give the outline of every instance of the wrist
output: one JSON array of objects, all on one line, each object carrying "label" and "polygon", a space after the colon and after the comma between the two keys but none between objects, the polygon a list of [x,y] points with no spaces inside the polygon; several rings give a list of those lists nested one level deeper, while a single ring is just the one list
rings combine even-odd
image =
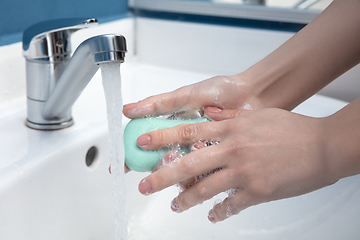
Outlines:
[{"label": "wrist", "polygon": [[255,77],[247,71],[245,71],[230,77],[236,80],[238,86],[240,86],[239,92],[240,91],[241,91],[245,97],[243,101],[243,108],[251,110],[259,110],[272,107],[271,105],[265,103],[259,96],[258,91],[259,93],[260,84],[256,82],[255,81]]},{"label": "wrist", "polygon": [[325,163],[325,169],[324,174],[327,180],[335,182],[342,178],[340,173],[339,172],[338,160],[342,158],[339,155],[339,151],[337,151],[338,141],[334,135],[336,134],[333,130],[332,116],[327,117],[323,118],[323,125],[322,123],[323,132],[322,130],[323,136],[323,148],[324,152],[323,156]]},{"label": "wrist", "polygon": [[360,151],[359,147],[360,137],[360,130],[358,126],[360,119],[360,115],[359,111],[360,105],[360,100],[359,98],[338,112],[326,118],[326,130],[324,134],[326,135],[326,156],[328,163],[330,176],[334,179],[339,179],[355,175],[360,173]]},{"label": "wrist", "polygon": [[292,73],[292,69],[294,68],[290,62],[286,62],[275,64],[270,63],[266,58],[238,75],[248,83],[250,92],[249,97],[253,102],[257,102],[258,107],[263,108],[280,108],[288,110],[292,110],[299,102],[297,98],[298,92],[293,91],[292,82],[289,77]]}]

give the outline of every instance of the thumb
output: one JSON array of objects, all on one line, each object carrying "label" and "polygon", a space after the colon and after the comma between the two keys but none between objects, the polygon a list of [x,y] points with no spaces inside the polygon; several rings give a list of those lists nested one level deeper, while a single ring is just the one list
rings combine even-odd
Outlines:
[{"label": "thumb", "polygon": [[243,109],[223,109],[216,107],[206,107],[204,110],[204,114],[209,118],[215,121],[219,121],[229,119],[234,118],[238,116],[246,114],[251,112],[253,110]]}]

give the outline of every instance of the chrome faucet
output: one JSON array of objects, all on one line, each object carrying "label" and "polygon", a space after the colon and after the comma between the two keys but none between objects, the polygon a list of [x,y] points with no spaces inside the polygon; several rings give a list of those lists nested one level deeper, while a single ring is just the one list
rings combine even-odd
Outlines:
[{"label": "chrome faucet", "polygon": [[120,35],[111,34],[96,36],[88,39],[82,42],[71,57],[71,50],[70,37],[72,33],[78,30],[99,24],[96,19],[61,19],[41,22],[30,27],[23,32],[23,54],[26,59],[27,101],[27,116],[26,125],[31,128],[42,130],[55,130],[64,128],[72,125],[73,121],[71,113],[71,107],[97,71],[100,63],[116,61],[124,62],[126,47],[126,41],[124,37]]}]

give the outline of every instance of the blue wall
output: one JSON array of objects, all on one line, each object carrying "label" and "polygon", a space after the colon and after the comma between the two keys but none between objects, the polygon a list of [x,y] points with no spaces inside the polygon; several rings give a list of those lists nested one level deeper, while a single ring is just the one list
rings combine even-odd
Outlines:
[{"label": "blue wall", "polygon": [[121,18],[128,14],[127,0],[0,0],[0,14],[1,18],[0,27],[0,46],[16,42],[21,41],[22,33],[27,27],[35,23],[46,20],[60,18],[83,17],[93,17],[98,19],[100,23]]}]

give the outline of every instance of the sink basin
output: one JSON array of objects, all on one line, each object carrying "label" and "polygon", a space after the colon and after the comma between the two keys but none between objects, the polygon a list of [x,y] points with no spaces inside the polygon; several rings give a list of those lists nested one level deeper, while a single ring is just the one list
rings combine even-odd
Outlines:
[{"label": "sink basin", "polygon": [[[101,84],[100,74],[98,72],[75,104],[73,110],[75,124],[67,129],[49,132],[32,130],[26,127],[24,123],[26,117],[25,100],[21,99],[0,110],[0,141],[1,145],[0,178],[0,239],[27,239],[31,240],[54,239],[114,239],[114,211],[112,195],[112,178],[108,172],[109,156],[105,100]],[[178,189],[174,186],[146,198],[137,191],[138,182],[148,173],[129,172],[126,177],[128,227],[129,239],[278,239],[353,239],[360,235],[360,231],[357,225],[360,220],[360,177],[356,176],[344,179],[333,185],[312,193],[298,197],[259,205],[245,210],[240,214],[220,223],[214,225],[207,220],[207,213],[216,200],[225,198],[225,194],[221,194],[208,201],[181,214],[172,213],[169,202],[178,194]],[[201,80],[210,76],[203,74],[175,70],[146,65],[125,63],[122,67],[123,98],[125,103],[136,101],[150,95],[172,90],[183,85]],[[321,117],[330,115],[347,104],[344,102],[316,94],[293,111],[315,117]],[[123,126],[127,123],[128,119],[123,118]],[[95,152],[87,151],[96,148]]]},{"label": "sink basin", "polygon": [[[74,116],[77,120],[73,126],[62,131],[38,131],[30,129],[25,126],[26,112],[25,101],[18,102],[1,111],[0,140],[2,146],[0,150],[2,158],[0,162],[0,239],[93,239],[112,239],[113,231],[113,208],[111,176],[108,172],[109,160],[107,128],[101,102],[92,101],[86,93],[79,101],[74,108]],[[97,153],[90,165],[91,156],[88,156],[88,163],[86,163],[86,156],[89,149],[95,145]],[[92,117],[84,113],[89,112],[89,106],[102,113]],[[94,92],[96,99],[98,91],[93,91],[90,85],[88,93]],[[98,98],[102,99],[101,91]],[[86,120],[91,117],[91,121]]]}]

